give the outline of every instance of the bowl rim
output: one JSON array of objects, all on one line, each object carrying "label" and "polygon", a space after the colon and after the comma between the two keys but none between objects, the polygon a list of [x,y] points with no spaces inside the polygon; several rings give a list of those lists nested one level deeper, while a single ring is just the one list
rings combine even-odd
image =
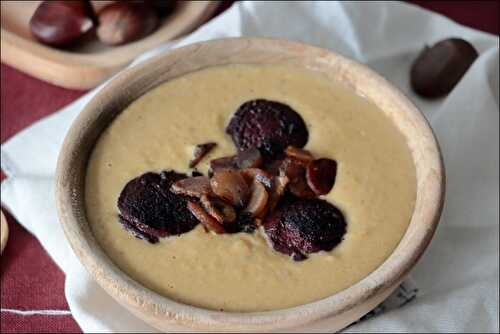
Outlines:
[{"label": "bowl rim", "polygon": [[[439,221],[444,202],[445,182],[444,164],[439,146],[431,128],[424,116],[409,99],[385,79],[364,65],[328,50],[298,42],[274,38],[252,38],[241,37],[212,40],[188,45],[156,56],[120,73],[107,83],[86,105],[73,123],[65,138],[58,160],[56,174],[56,200],[59,218],[66,236],[78,258],[97,283],[109,294],[121,304],[150,324],[160,321],[177,326],[185,326],[192,329],[245,330],[288,328],[343,314],[369,299],[381,294],[400,282],[416,263],[430,242]],[[424,175],[417,177],[417,197],[414,210],[407,230],[396,248],[380,266],[360,281],[346,289],[320,300],[289,308],[262,312],[222,312],[180,303],[152,291],[133,280],[113,263],[98,245],[89,231],[83,207],[82,192],[77,190],[83,175],[74,174],[75,164],[84,162],[86,167],[88,157],[78,157],[92,129],[86,129],[83,125],[91,119],[99,118],[123,94],[134,90],[132,79],[170,59],[180,59],[188,55],[224,48],[233,53],[234,48],[242,50],[256,44],[264,50],[271,47],[282,51],[295,53],[296,57],[311,56],[317,60],[335,62],[337,76],[367,80],[371,86],[377,87],[403,110],[422,134],[423,148],[418,158],[412,153],[416,166],[422,157],[428,165]],[[410,244],[408,249],[401,249],[403,241],[408,239]],[[123,106],[105,121],[109,124]],[[159,75],[155,72],[147,75],[150,80]],[[426,192],[421,194],[421,187],[425,186]],[[93,134],[98,137],[102,129]],[[365,95],[355,86],[356,92]]]}]

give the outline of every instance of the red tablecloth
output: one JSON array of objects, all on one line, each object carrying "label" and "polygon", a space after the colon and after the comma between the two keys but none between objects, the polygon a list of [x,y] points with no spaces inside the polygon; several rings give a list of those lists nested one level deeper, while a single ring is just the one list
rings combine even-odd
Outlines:
[{"label": "red tablecloth", "polygon": [[[6,212],[10,233],[8,245],[1,256],[0,276],[1,290],[1,313],[0,332],[82,332],[69,313],[57,311],[58,315],[43,315],[26,312],[32,310],[46,310],[69,311],[64,294],[64,276],[45,252],[37,240],[22,227]],[[39,119],[54,112],[81,96],[84,92],[64,89],[46,83],[24,74],[2,63],[1,68],[1,139],[2,143],[19,131]],[[499,34],[499,1],[411,1],[421,6],[441,13],[465,25],[494,34]]]}]

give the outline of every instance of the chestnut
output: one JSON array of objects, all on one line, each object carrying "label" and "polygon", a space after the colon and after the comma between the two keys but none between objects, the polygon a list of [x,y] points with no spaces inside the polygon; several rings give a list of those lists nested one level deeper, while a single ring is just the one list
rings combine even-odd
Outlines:
[{"label": "chestnut", "polygon": [[259,217],[265,212],[266,206],[268,202],[269,196],[267,191],[263,184],[257,181],[253,181],[251,189],[251,195],[246,207],[244,211],[250,213],[252,217]]},{"label": "chestnut", "polygon": [[187,206],[188,210],[198,219],[203,226],[212,231],[218,234],[225,233],[225,229],[216,219],[211,216],[197,203],[192,201],[188,201]]},{"label": "chestnut", "polygon": [[263,161],[262,156],[260,152],[257,148],[253,147],[251,148],[239,151],[237,155],[237,166],[241,169],[250,168],[254,168],[259,167],[262,163]]},{"label": "chestnut", "polygon": [[211,160],[209,164],[210,164],[209,175],[212,175],[215,171],[222,170],[233,170],[238,168],[237,160],[237,156],[233,155],[235,156],[231,156],[223,157]]},{"label": "chestnut", "polygon": [[215,142],[206,142],[208,143],[194,145],[195,146],[193,150],[193,157],[190,161],[189,164],[189,168],[194,168],[205,156],[207,154],[217,145]]},{"label": "chestnut", "polygon": [[221,224],[234,222],[237,218],[235,209],[230,205],[226,203],[222,200],[216,197],[210,197],[206,195],[201,195],[200,202],[207,213],[215,219]]},{"label": "chestnut", "polygon": [[329,193],[335,183],[337,171],[337,162],[334,160],[326,158],[322,158],[313,161],[309,163],[306,169],[306,177],[307,183],[316,195],[324,195]]},{"label": "chestnut", "polygon": [[72,1],[43,1],[36,10],[30,20],[29,24],[32,35],[41,42],[48,45],[59,47],[68,45],[77,41],[95,26],[95,15],[92,7],[89,1],[70,0]]},{"label": "chestnut", "polygon": [[438,98],[450,93],[461,79],[478,56],[478,52],[471,43],[459,38],[450,38],[441,41],[430,47],[425,47],[414,62],[411,68],[410,77],[410,82],[413,90],[422,97],[431,98]]},{"label": "chestnut", "polygon": [[175,182],[171,185],[170,191],[176,194],[182,195],[199,198],[204,195],[212,194],[210,182],[208,177],[202,176],[197,176],[195,177],[190,177],[179,180]]},{"label": "chestnut", "polygon": [[152,0],[151,3],[152,7],[157,11],[160,16],[167,16],[174,12],[175,9],[177,5],[177,1],[173,0]]},{"label": "chestnut", "polygon": [[230,204],[235,207],[244,207],[247,201],[249,194],[249,186],[240,172],[235,170],[222,170],[214,172],[213,176],[210,180],[211,189],[215,195],[221,198]]},{"label": "chestnut", "polygon": [[283,195],[289,183],[289,180],[287,176],[275,176],[273,179],[273,183],[269,193],[268,200],[267,212],[272,212],[275,208],[279,200]]},{"label": "chestnut", "polygon": [[99,12],[98,17],[99,25],[97,29],[97,35],[101,42],[110,45],[119,45],[139,39],[151,33],[159,25],[159,17],[153,8],[147,2],[130,2],[116,2],[105,7]]},{"label": "chestnut", "polygon": [[314,160],[314,158],[312,154],[308,151],[303,149],[297,148],[293,146],[288,146],[285,150],[285,154],[289,157],[293,159],[296,159],[304,163],[307,163]]}]

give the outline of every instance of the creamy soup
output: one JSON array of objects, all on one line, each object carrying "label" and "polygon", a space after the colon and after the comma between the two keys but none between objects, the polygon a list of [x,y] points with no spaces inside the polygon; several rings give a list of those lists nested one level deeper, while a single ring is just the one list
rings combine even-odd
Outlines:
[{"label": "creamy soup", "polygon": [[[329,80],[319,73],[299,68],[272,65],[227,65],[200,70],[164,83],[133,102],[116,118],[99,139],[90,159],[86,181],[86,206],[88,218],[97,241],[118,267],[143,285],[163,295],[183,303],[216,310],[235,311],[265,311],[295,306],[327,297],[356,283],[378,267],[394,250],[408,226],[414,206],[416,187],[415,169],[405,138],[380,109],[341,84]],[[328,157],[339,162],[335,187],[323,198],[341,208],[347,222],[347,231],[343,241],[331,251],[311,254],[306,261],[296,262],[286,255],[276,252],[268,245],[260,232],[217,235],[205,232],[201,225],[183,235],[160,239],[159,243],[153,244],[134,238],[118,222],[117,198],[127,182],[147,171],[173,170],[187,173],[194,145],[211,141],[218,144],[197,166],[206,175],[210,159],[234,154],[236,149],[229,136],[225,134],[225,127],[232,113],[245,101],[263,98],[288,104],[302,116],[309,130],[309,140],[305,148],[318,157]]]}]

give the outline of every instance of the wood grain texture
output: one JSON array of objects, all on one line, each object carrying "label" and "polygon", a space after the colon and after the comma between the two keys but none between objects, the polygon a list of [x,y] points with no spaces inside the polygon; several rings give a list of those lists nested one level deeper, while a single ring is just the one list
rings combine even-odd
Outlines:
[{"label": "wood grain texture", "polygon": [[[219,1],[181,1],[173,14],[162,21],[161,26],[150,35],[134,42],[119,46],[109,47],[97,41],[97,37],[72,50],[62,50],[46,46],[34,40],[29,30],[29,21],[40,1],[1,1],[1,60],[15,68],[41,79],[66,88],[77,89],[88,89],[94,87],[124,67],[137,56],[167,41],[193,30],[207,20],[215,11],[219,5]],[[105,3],[96,2],[95,8],[102,7]]]},{"label": "wood grain texture", "polygon": [[0,254],[2,253],[7,243],[9,232],[7,222],[5,217],[2,211],[0,209]]},{"label": "wood grain texture", "polygon": [[[66,234],[76,254],[95,280],[116,300],[146,322],[162,330],[268,331],[283,330],[301,330],[332,331],[341,329],[368,312],[386,297],[405,277],[423,253],[431,239],[439,220],[444,200],[444,166],[439,148],[431,129],[423,116],[409,100],[386,80],[363,65],[327,50],[285,40],[250,38],[233,38],[193,44],[156,57],[117,76],[92,99],[73,124],[65,140],[58,162],[56,187],[59,216]],[[296,307],[276,311],[247,313],[232,313],[213,311],[178,303],[145,288],[130,278],[114,265],[98,245],[92,234],[85,216],[83,188],[87,162],[91,151],[99,135],[126,106],[146,92],[168,80],[196,70],[212,66],[235,63],[242,64],[279,64],[303,67],[324,73],[330,80],[340,81],[374,103],[389,117],[405,136],[415,164],[417,180],[417,190],[415,208],[407,231],[390,257],[376,270],[352,287],[324,299]]]}]

